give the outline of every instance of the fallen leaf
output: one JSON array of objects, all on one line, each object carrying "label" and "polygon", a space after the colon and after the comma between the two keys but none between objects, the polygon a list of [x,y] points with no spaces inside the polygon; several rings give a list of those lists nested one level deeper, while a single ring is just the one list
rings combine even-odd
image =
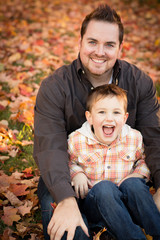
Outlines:
[{"label": "fallen leaf", "polygon": [[17,207],[15,206],[20,206],[24,203],[18,199],[14,194],[13,192],[9,191],[7,191],[7,192],[3,194],[6,198],[10,201],[11,205]]},{"label": "fallen leaf", "polygon": [[22,206],[18,207],[18,212],[23,216],[27,214],[31,213],[31,210],[33,206],[33,202],[32,202],[28,200],[24,202],[26,203]]},{"label": "fallen leaf", "polygon": [[12,226],[12,225],[14,221],[17,222],[21,219],[20,215],[17,214],[18,210],[18,209],[11,207],[5,207],[3,208],[4,214],[1,219],[3,220],[6,225],[11,226]]},{"label": "fallen leaf", "polygon": [[17,196],[23,196],[28,194],[30,192],[25,190],[29,187],[27,185],[19,184],[10,184],[10,185],[8,189],[8,190],[12,192]]}]

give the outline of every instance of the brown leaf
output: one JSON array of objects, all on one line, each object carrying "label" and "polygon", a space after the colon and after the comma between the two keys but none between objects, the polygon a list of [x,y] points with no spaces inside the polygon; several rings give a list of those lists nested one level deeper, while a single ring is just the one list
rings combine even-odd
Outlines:
[{"label": "brown leaf", "polygon": [[18,199],[14,194],[13,192],[7,191],[7,192],[3,194],[10,202],[12,205],[13,206],[19,206],[23,205],[23,202]]},{"label": "brown leaf", "polygon": [[21,219],[20,215],[17,215],[17,213],[18,209],[11,207],[4,207],[3,209],[4,213],[4,216],[3,214],[2,219],[6,225],[11,226],[12,226],[12,225],[14,221],[16,222],[20,220]]},{"label": "brown leaf", "polygon": [[30,192],[25,190],[29,187],[27,185],[19,184],[10,184],[10,185],[8,189],[8,190],[12,192],[17,196],[23,196],[28,194]]},{"label": "brown leaf", "polygon": [[19,213],[23,216],[30,213],[33,205],[33,202],[29,201],[26,201],[24,205],[19,207],[18,208]]}]

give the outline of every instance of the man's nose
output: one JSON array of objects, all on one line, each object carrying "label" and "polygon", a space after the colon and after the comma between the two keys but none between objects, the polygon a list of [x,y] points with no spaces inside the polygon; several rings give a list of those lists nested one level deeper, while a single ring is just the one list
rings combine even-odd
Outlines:
[{"label": "man's nose", "polygon": [[105,55],[104,48],[104,46],[100,44],[98,46],[97,44],[96,53],[98,56],[102,56]]}]

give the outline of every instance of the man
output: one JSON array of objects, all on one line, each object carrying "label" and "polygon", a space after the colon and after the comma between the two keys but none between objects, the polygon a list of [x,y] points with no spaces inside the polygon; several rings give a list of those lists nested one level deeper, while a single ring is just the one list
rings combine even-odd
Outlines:
[{"label": "man", "polygon": [[[81,216],[76,200],[76,196],[71,184],[68,164],[67,141],[67,136],[82,125],[85,121],[86,100],[89,92],[95,87],[101,85],[109,83],[113,83],[127,91],[129,117],[127,121],[128,125],[141,131],[144,139],[146,158],[146,163],[150,169],[155,187],[157,191],[154,197],[155,202],[160,211],[160,112],[158,102],[156,98],[156,91],[151,80],[148,76],[133,65],[118,59],[120,55],[123,43],[123,26],[120,18],[115,11],[108,6],[105,5],[98,8],[86,17],[82,24],[80,45],[78,58],[68,66],[63,66],[55,71],[53,75],[50,76],[42,82],[37,98],[35,109],[35,134],[34,157],[41,171],[41,176],[38,189],[38,193],[41,205],[45,239],[49,239],[47,232],[47,225],[50,239],[60,240],[66,231],[67,233],[67,240],[72,240],[75,233],[83,235],[75,235],[75,239],[89,239],[88,230],[84,222],[86,222],[85,216]],[[52,208],[50,204],[54,199],[57,204],[52,217]]]}]

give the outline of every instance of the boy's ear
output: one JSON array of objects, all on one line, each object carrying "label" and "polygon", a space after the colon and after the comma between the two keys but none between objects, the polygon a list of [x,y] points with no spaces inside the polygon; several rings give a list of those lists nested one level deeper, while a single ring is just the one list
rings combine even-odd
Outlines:
[{"label": "boy's ear", "polygon": [[85,114],[86,118],[90,125],[92,125],[92,120],[91,113],[88,111],[86,111]]},{"label": "boy's ear", "polygon": [[124,118],[124,119],[125,124],[128,118],[129,114],[127,111]]}]

